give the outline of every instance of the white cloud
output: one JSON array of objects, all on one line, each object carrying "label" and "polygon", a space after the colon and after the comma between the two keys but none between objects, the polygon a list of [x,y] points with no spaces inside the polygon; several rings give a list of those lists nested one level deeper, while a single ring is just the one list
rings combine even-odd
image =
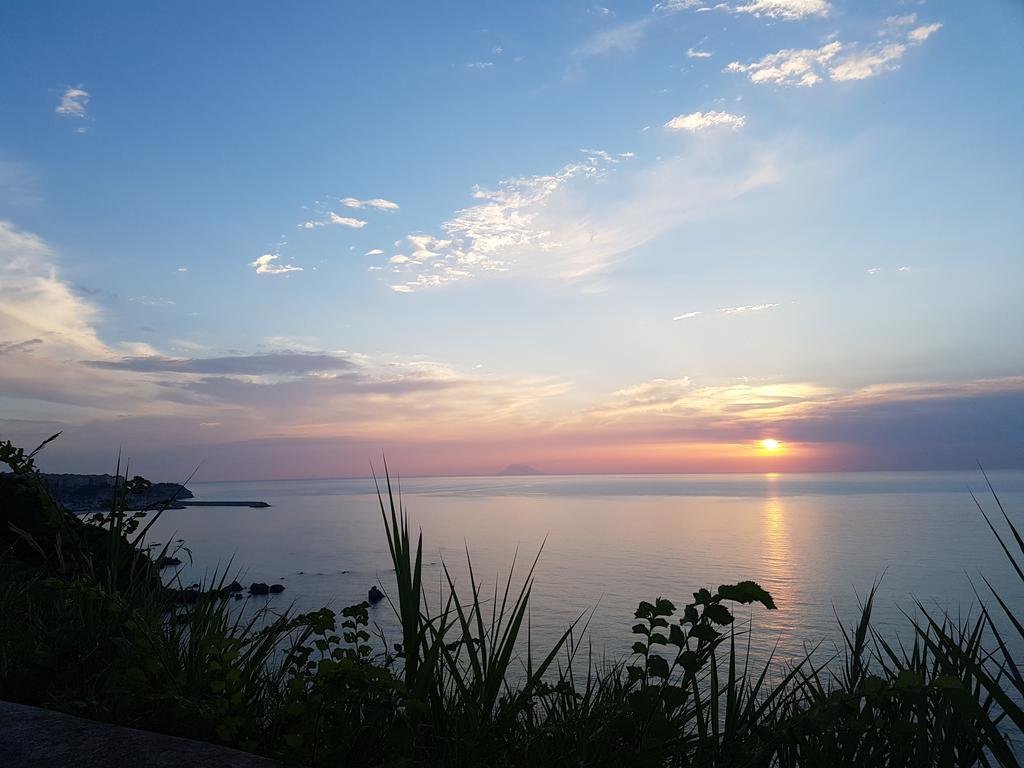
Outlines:
[{"label": "white cloud", "polygon": [[480,70],[493,68],[494,63],[490,61],[479,61],[475,62],[470,62],[465,64],[465,67],[469,69],[476,69]]},{"label": "white cloud", "polygon": [[866,271],[868,275],[872,275],[872,276],[877,274],[880,273],[881,269],[882,268],[875,267],[871,268],[868,268]]},{"label": "white cloud", "polygon": [[341,198],[339,202],[346,207],[360,209],[369,207],[381,210],[393,211],[399,210],[400,206],[395,202],[382,198],[378,198],[363,200],[351,197]]},{"label": "white cloud", "polygon": [[735,130],[744,126],[746,117],[719,111],[697,112],[686,115],[678,115],[664,124],[665,128],[675,131],[686,131],[695,133],[716,127],[727,127]]},{"label": "white cloud", "polygon": [[757,84],[770,83],[785,85],[811,86],[821,82],[825,69],[843,48],[842,43],[834,40],[818,49],[784,49],[772,54],[768,54],[757,61],[745,65],[735,61],[726,66],[727,71],[747,74],[752,82]]},{"label": "white cloud", "polygon": [[87,106],[91,98],[89,93],[80,86],[66,88],[55,111],[59,115],[63,117],[71,117],[84,119],[88,117]]},{"label": "white cloud", "polygon": [[607,7],[597,6],[593,6],[587,10],[587,14],[603,18],[615,18],[615,13]]},{"label": "white cloud", "polygon": [[274,275],[294,272],[303,271],[302,267],[295,266],[291,264],[274,264],[279,259],[279,255],[275,254],[264,254],[248,264],[255,268],[257,274],[263,274]]},{"label": "white cloud", "polygon": [[673,317],[673,321],[677,321],[695,318],[696,317],[702,314],[700,311],[690,311]]},{"label": "white cloud", "polygon": [[340,225],[352,228],[360,229],[367,225],[367,221],[354,218],[341,216],[333,212],[328,212],[326,219],[307,221],[300,226],[306,230],[332,225]]},{"label": "white cloud", "polygon": [[852,54],[834,65],[830,71],[831,79],[838,82],[866,79],[887,71],[899,68],[899,61],[906,51],[906,46],[898,43],[890,43],[878,49],[865,51]]},{"label": "white cloud", "polygon": [[380,249],[374,249],[367,251],[363,256],[370,256],[383,255],[384,251]]},{"label": "white cloud", "polygon": [[746,305],[732,307],[719,308],[718,312],[729,315],[759,312],[777,308],[782,305],[778,303],[764,303],[760,304]]},{"label": "white cloud", "polygon": [[[784,49],[747,64],[734,61],[727,66],[726,71],[746,74],[753,83],[785,85],[812,86],[822,82],[827,78],[837,82],[864,80],[899,68],[901,60],[908,50],[907,44],[918,46],[943,25],[931,24],[916,28],[905,34],[898,32],[894,34],[892,29],[882,31],[883,40],[865,47],[833,40],[817,49]],[[890,27],[902,28],[916,20],[909,17],[889,17]]]},{"label": "white cloud", "polygon": [[909,266],[901,266],[899,267],[898,267],[897,271],[907,273],[905,272],[909,272],[913,271],[913,268]]},{"label": "white cloud", "polygon": [[363,228],[367,223],[366,221],[354,218],[341,216],[332,212],[331,212],[328,219],[329,223],[357,229]]},{"label": "white cloud", "polygon": [[33,234],[17,230],[10,222],[0,220],[0,339],[18,342],[30,339],[41,339],[45,347],[81,354],[106,355],[106,347],[97,337],[93,325],[99,317],[99,308],[75,295],[59,277],[54,255],[45,242]]},{"label": "white cloud", "polygon": [[712,52],[697,50],[691,47],[687,49],[687,56],[690,58],[709,58],[713,56]]},{"label": "white cloud", "polygon": [[185,273],[183,272],[188,272],[188,267],[183,267],[185,266],[177,268],[177,271],[180,272]]},{"label": "white cloud", "polygon": [[738,13],[749,13],[754,15],[787,20],[796,20],[812,16],[826,16],[830,9],[829,3],[824,0],[754,0],[748,4],[734,7],[732,11]]},{"label": "white cloud", "polygon": [[922,26],[913,29],[908,35],[908,40],[915,43],[922,43],[943,26],[940,22]]}]

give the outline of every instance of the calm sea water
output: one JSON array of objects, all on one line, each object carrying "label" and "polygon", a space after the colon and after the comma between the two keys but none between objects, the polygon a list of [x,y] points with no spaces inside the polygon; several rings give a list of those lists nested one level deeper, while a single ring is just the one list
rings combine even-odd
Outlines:
[{"label": "calm sea water", "polygon": [[[492,593],[496,578],[505,579],[518,546],[517,573],[523,574],[543,543],[532,600],[531,623],[534,643],[542,647],[580,615],[591,616],[589,634],[595,654],[617,659],[629,651],[632,613],[638,601],[665,596],[681,607],[696,588],[753,579],[773,593],[779,610],[739,608],[738,614],[752,622],[754,654],[762,658],[773,647],[782,659],[798,657],[809,644],[820,642],[827,655],[839,640],[835,616],[855,620],[858,601],[880,578],[875,625],[890,635],[903,635],[916,600],[963,613],[978,603],[971,584],[986,574],[1014,605],[1024,607],[1024,595],[967,491],[973,487],[983,505],[995,512],[995,505],[979,472],[772,475],[595,476],[407,479],[401,482],[402,497],[415,526],[422,527],[428,585],[438,594],[444,561],[463,590],[467,590],[466,547],[471,552],[476,578]],[[341,607],[363,600],[374,583],[392,591],[393,575],[372,480],[194,483],[191,488],[199,500],[267,500],[270,509],[201,508],[167,512],[154,528],[156,542],[184,539],[194,559],[182,572],[186,584],[229,566],[244,584],[259,581],[283,583],[287,591],[270,599],[272,606],[302,608]],[[1008,512],[1024,520],[1024,472],[1006,471],[989,474]],[[371,612],[392,643],[397,637],[392,611],[384,601]]]}]

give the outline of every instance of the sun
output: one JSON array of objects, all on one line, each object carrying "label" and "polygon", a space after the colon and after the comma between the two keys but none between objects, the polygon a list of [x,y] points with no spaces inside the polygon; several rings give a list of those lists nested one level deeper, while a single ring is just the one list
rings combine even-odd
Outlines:
[{"label": "sun", "polygon": [[778,440],[771,438],[760,440],[760,447],[767,452],[772,453],[778,452],[781,448],[781,444]]}]

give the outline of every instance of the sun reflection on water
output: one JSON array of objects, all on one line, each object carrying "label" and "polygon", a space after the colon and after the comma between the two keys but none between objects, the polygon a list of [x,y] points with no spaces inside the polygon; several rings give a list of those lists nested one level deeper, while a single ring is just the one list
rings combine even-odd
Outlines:
[{"label": "sun reflection on water", "polygon": [[761,566],[764,581],[763,585],[774,597],[779,610],[766,612],[758,623],[770,631],[785,632],[791,628],[792,606],[787,606],[788,599],[793,599],[793,567],[789,523],[782,498],[778,495],[776,485],[779,476],[775,473],[764,475],[769,482],[769,492],[763,503],[761,519],[762,539]]}]

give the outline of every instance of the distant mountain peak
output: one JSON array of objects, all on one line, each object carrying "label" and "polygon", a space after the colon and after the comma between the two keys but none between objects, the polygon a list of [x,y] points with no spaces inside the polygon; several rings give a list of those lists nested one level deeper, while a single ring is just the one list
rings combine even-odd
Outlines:
[{"label": "distant mountain peak", "polygon": [[514,463],[509,465],[498,474],[504,476],[517,476],[541,475],[545,474],[528,464],[524,463]]}]

